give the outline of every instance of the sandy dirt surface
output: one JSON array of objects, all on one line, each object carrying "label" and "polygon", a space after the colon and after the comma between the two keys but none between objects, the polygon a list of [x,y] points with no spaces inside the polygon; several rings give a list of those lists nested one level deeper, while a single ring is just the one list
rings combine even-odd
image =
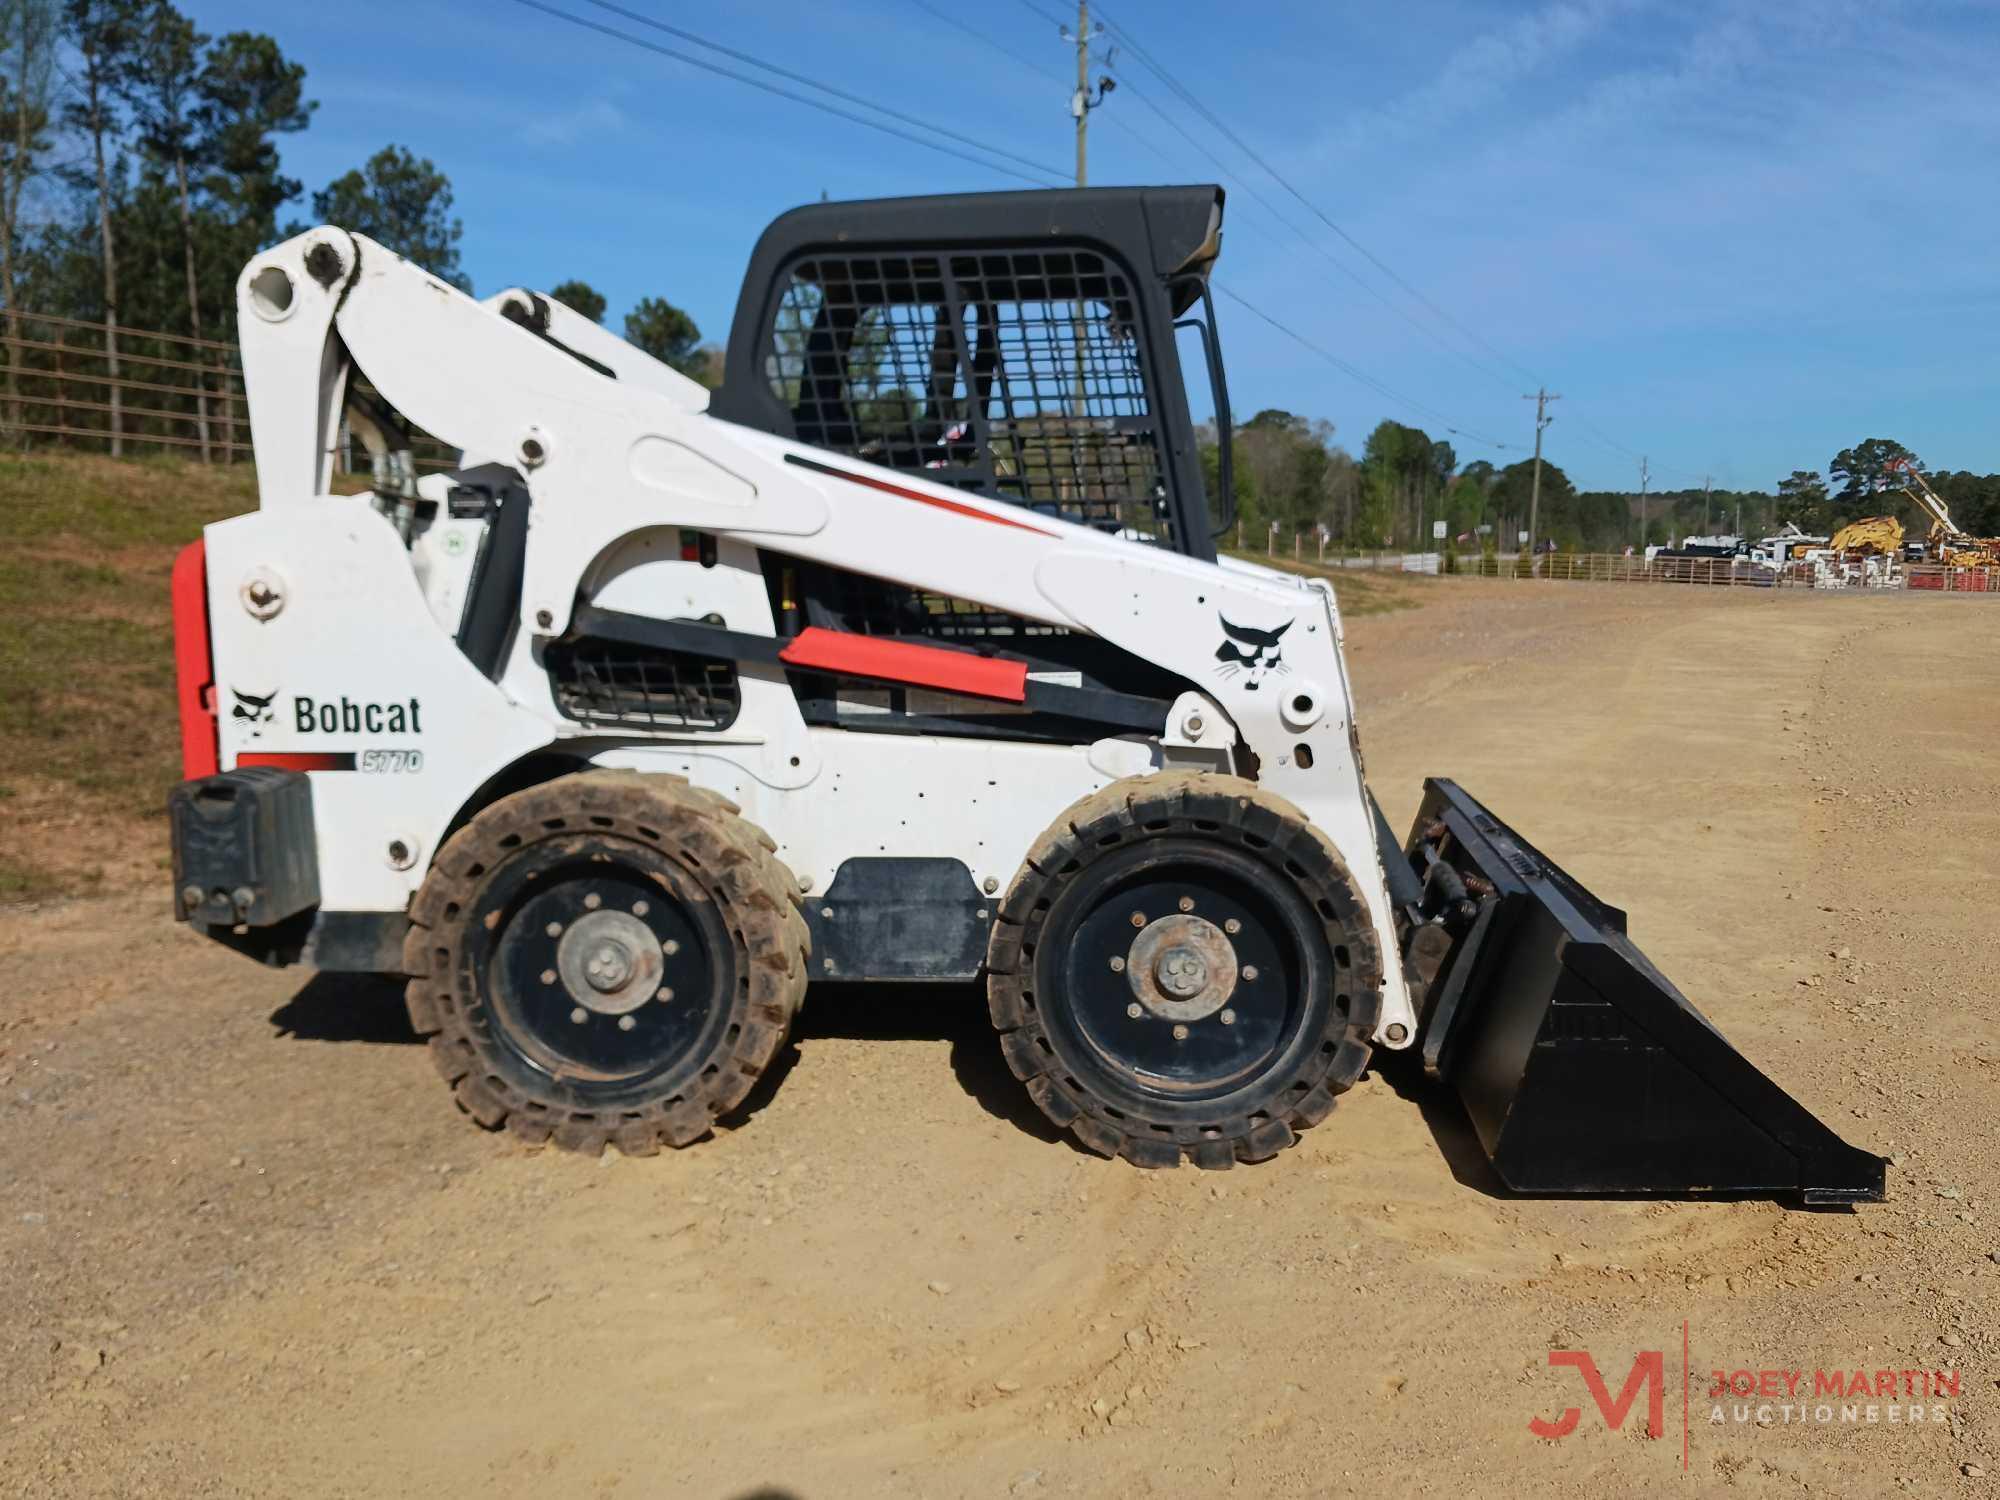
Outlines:
[{"label": "sandy dirt surface", "polygon": [[[1629,908],[1635,938],[1742,1049],[1848,1138],[1894,1157],[1887,1205],[1813,1213],[1775,1204],[1514,1201],[1495,1191],[1452,1104],[1391,1065],[1274,1163],[1225,1173],[1135,1171],[1055,1141],[1003,1068],[976,994],[936,987],[813,995],[794,1047],[740,1124],[695,1149],[646,1161],[530,1153],[457,1117],[387,984],[263,970],[172,927],[162,890],[0,913],[0,1490],[30,1496],[938,1496],[1985,1493],[2000,1483],[2000,1056],[1992,914],[2000,903],[2000,608],[1975,599],[1783,597],[1440,580],[1426,608],[1353,621],[1349,638],[1370,777],[1400,830],[1428,773],[1451,773],[1607,899]],[[1955,1398],[1881,1398],[1849,1424],[1705,1399],[1715,1370],[1957,1370]],[[1662,1351],[1666,1434],[1647,1439],[1644,1397],[1616,1433],[1551,1349],[1590,1350],[1615,1396],[1636,1355]],[[1581,1408],[1574,1435],[1549,1442],[1527,1424]],[[1683,1328],[1691,1376],[1683,1469]]]}]

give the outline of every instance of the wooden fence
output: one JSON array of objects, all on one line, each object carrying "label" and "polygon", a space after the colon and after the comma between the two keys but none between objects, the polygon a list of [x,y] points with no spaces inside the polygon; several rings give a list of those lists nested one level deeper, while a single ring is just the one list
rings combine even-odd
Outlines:
[{"label": "wooden fence", "polygon": [[211,462],[231,462],[250,456],[250,434],[239,356],[235,344],[153,331],[120,328],[110,334],[102,323],[6,309],[0,317],[0,438],[15,446],[51,445],[122,454],[131,449],[166,448]]},{"label": "wooden fence", "polygon": [[[0,309],[0,443],[16,448],[50,446],[113,454],[163,448],[208,462],[231,463],[253,458],[240,354],[234,343],[121,327],[111,337],[103,324],[58,316]],[[413,457],[420,471],[456,467],[459,454],[428,434],[412,432]],[[368,460],[342,426],[335,453],[336,473],[367,472]],[[374,394],[366,380],[355,378],[354,390]]]},{"label": "wooden fence", "polygon": [[1533,558],[1524,553],[1512,556],[1458,556],[1443,570],[1465,576],[1508,577],[1566,582],[1639,582],[1692,584],[1732,587],[1765,587],[1807,581],[1801,577],[1782,576],[1770,569],[1754,565],[1746,559],[1658,556],[1651,560],[1639,555],[1566,553],[1560,552]]}]

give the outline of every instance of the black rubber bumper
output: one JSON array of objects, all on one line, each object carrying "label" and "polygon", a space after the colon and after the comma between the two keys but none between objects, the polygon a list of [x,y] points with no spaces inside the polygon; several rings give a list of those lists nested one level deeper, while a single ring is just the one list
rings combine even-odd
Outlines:
[{"label": "black rubber bumper", "polygon": [[222,944],[271,966],[305,965],[327,972],[394,973],[401,969],[403,940],[409,924],[403,913],[321,911],[313,805],[309,777],[298,771],[256,766],[183,782],[169,794],[169,809],[176,914]]},{"label": "black rubber bumper", "polygon": [[205,925],[271,927],[316,905],[320,897],[311,786],[305,773],[258,766],[185,781],[174,788],[168,799],[177,916]]},{"label": "black rubber bumper", "polygon": [[1842,1140],[1737,1051],[1626,937],[1625,913],[1600,901],[1454,783],[1432,778],[1405,853],[1422,893],[1419,907],[1403,907],[1405,965],[1421,995],[1424,1063],[1431,1075],[1452,1081],[1492,1164],[1508,1188],[1527,1194],[1620,1194],[1798,1193],[1806,1203],[1880,1201],[1885,1191],[1885,1161]]}]

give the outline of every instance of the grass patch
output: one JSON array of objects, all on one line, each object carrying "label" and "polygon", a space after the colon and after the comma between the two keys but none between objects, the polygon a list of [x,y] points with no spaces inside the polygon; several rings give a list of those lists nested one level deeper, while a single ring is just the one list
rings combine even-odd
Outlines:
[{"label": "grass patch", "polygon": [[1350,569],[1226,549],[1231,557],[1273,569],[1327,579],[1332,583],[1342,617],[1349,618],[1420,607],[1427,602],[1426,590],[1434,581],[1426,577],[1387,569]]},{"label": "grass patch", "polygon": [[164,456],[124,460],[82,454],[0,458],[0,542],[14,546],[45,546],[55,539],[71,540],[104,554],[128,548],[160,548],[171,562],[171,550],[193,538],[205,523],[256,508],[255,477],[248,463],[227,469]]},{"label": "grass patch", "polygon": [[[0,610],[9,626],[0,636],[0,765],[74,795],[70,810],[88,820],[158,819],[167,790],[179,776],[179,730],[174,694],[169,576],[174,554],[209,522],[256,507],[254,474],[247,465],[225,470],[168,457],[123,461],[92,455],[0,457]],[[1,835],[0,900],[17,900],[90,886],[102,871],[61,869],[20,853],[21,839]]]}]

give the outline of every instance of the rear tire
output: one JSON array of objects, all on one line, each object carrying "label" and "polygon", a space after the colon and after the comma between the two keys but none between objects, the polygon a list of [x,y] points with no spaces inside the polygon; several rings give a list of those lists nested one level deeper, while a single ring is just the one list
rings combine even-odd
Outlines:
[{"label": "rear tire", "polygon": [[1177,770],[1116,782],[1071,807],[1037,842],[1006,896],[988,948],[988,1002],[1008,1064],[1047,1117],[1094,1151],[1148,1167],[1177,1167],[1183,1158],[1213,1169],[1269,1158],[1293,1142],[1296,1130],[1320,1122],[1366,1069],[1381,1008],[1381,958],[1365,903],[1338,853],[1296,807],[1244,779]]},{"label": "rear tire", "polygon": [[715,1118],[740,1105],[786,1039],[806,986],[809,939],[790,874],[774,855],[775,846],[728,801],[672,775],[604,771],[567,776],[503,798],[474,817],[441,851],[412,906],[405,956],[408,1014],[462,1110],[487,1129],[507,1128],[523,1140],[597,1155],[608,1142],[630,1156],[687,1145],[709,1134]]}]

